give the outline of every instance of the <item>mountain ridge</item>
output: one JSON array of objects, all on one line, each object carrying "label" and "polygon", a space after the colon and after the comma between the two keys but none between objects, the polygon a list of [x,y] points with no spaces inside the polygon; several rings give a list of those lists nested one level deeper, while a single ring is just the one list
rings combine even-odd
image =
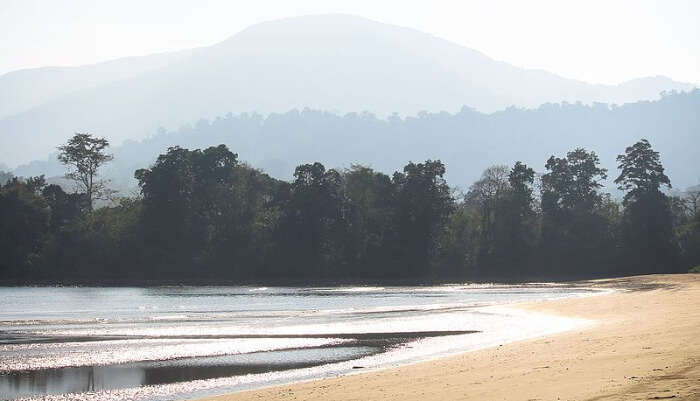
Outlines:
[{"label": "mountain ridge", "polygon": [[[170,131],[163,130],[148,138],[113,147],[114,161],[107,166],[104,172],[117,188],[131,190],[137,186],[132,175],[135,169],[147,167],[171,145],[192,149],[225,144],[242,159],[278,179],[290,179],[296,165],[320,161],[328,167],[348,167],[354,163],[369,165],[387,174],[399,169],[408,161],[440,159],[447,164],[447,176],[451,184],[465,189],[476,180],[486,167],[496,164],[510,165],[519,160],[542,172],[547,158],[552,155],[562,156],[576,147],[583,147],[599,154],[601,165],[610,171],[605,190],[614,190],[613,181],[617,167],[615,159],[626,147],[642,138],[647,138],[658,151],[675,188],[681,189],[698,184],[700,177],[690,166],[700,159],[700,114],[700,89],[693,92],[669,94],[658,100],[630,103],[620,106],[569,104],[546,104],[534,109],[513,108],[489,114],[466,108],[456,113],[425,113],[411,117],[382,119],[368,113],[349,113],[344,115],[310,109],[268,114],[230,114]],[[57,177],[65,171],[53,155],[51,160],[36,161],[15,170],[14,175],[29,176],[44,174]]]},{"label": "mountain ridge", "polygon": [[[253,25],[212,46],[192,50],[187,55],[120,80],[109,80],[94,87],[76,90],[0,120],[0,161],[12,165],[43,157],[75,132],[87,131],[106,137],[116,144],[128,139],[139,139],[152,135],[160,126],[171,130],[203,118],[211,119],[230,112],[258,112],[264,114],[306,108],[337,111],[341,113],[367,110],[379,115],[414,115],[421,111],[458,111],[465,105],[484,112],[501,110],[513,105],[517,107],[535,107],[549,102],[625,103],[625,96],[605,94],[617,87],[587,84],[540,70],[521,69],[504,62],[491,59],[483,53],[410,28],[380,23],[359,17],[335,14],[282,19]],[[691,89],[689,85],[661,79],[661,87],[647,89],[644,84],[648,79],[638,82],[633,98],[657,98],[662,90]]]}]

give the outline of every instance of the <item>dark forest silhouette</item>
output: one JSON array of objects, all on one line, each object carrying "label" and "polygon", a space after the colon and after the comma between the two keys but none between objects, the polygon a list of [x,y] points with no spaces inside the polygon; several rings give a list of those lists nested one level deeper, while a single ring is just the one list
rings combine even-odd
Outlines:
[{"label": "dark forest silhouette", "polygon": [[[651,143],[641,139],[619,155],[615,182],[625,194],[621,204],[602,191],[602,182],[610,172],[601,167],[597,153],[581,148],[548,159],[539,178],[532,167],[522,164],[490,166],[464,195],[452,190],[444,178],[446,167],[439,159],[409,164],[390,176],[358,164],[344,170],[328,169],[320,163],[298,165],[291,182],[278,180],[244,163],[224,145],[194,150],[171,146],[148,168],[135,171],[141,196],[116,199],[112,205],[95,208],[86,192],[67,193],[59,185],[48,185],[42,176],[25,179],[12,178],[0,188],[0,279],[6,283],[82,283],[87,284],[372,281],[524,280],[539,278],[575,278],[650,273],[682,272],[700,264],[700,216],[696,191],[674,198],[662,191],[671,184]],[[86,152],[68,155],[69,146],[61,147],[63,159],[80,162],[80,157],[110,162],[104,140],[80,133],[82,142],[102,144]]]}]

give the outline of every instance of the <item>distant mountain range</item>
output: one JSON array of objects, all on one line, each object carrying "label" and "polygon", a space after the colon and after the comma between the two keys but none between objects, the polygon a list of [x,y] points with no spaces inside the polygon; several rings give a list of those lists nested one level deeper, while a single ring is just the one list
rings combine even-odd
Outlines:
[{"label": "distant mountain range", "polygon": [[141,139],[154,134],[161,127],[172,130],[199,119],[244,112],[270,113],[309,108],[343,113],[369,111],[383,117],[396,113],[413,116],[424,110],[458,112],[464,105],[489,113],[511,106],[533,108],[548,102],[600,102],[617,104],[658,98],[661,91],[689,91],[695,86],[660,77],[642,78],[614,86],[590,84],[561,77],[544,71],[523,69],[490,58],[479,52],[412,29],[379,23],[358,17],[343,15],[322,15],[279,20],[255,25],[216,45],[181,52],[123,59],[89,66],[70,68],[44,68],[18,71],[0,76],[0,162],[12,166],[44,157],[75,132],[88,132],[107,137],[116,145],[127,139]]},{"label": "distant mountain range", "polygon": [[147,56],[123,58],[97,64],[75,67],[48,67],[27,69],[11,72],[0,76],[0,119],[26,111],[77,92],[98,87],[110,83],[135,77],[147,72],[155,70],[182,59],[191,54],[193,49],[179,52],[155,54]]},{"label": "distant mountain range", "polygon": [[[115,157],[104,172],[125,195],[136,189],[134,170],[148,166],[170,146],[178,145],[190,149],[225,144],[243,160],[277,178],[290,179],[297,165],[317,161],[324,163],[327,167],[350,167],[351,163],[365,164],[388,174],[400,169],[409,161],[440,159],[446,164],[448,182],[465,190],[476,180],[484,169],[495,164],[512,164],[520,159],[542,174],[547,158],[552,155],[562,156],[576,147],[584,147],[597,153],[603,166],[609,170],[606,190],[614,192],[613,180],[618,176],[615,157],[641,138],[647,138],[661,155],[661,160],[675,189],[683,190],[700,182],[700,98],[700,89],[691,92],[666,95],[657,101],[642,101],[619,106],[571,104],[545,104],[536,109],[510,108],[504,111],[487,114],[466,108],[456,113],[423,113],[414,117],[381,119],[369,113],[353,113],[342,115],[316,110],[293,111],[265,116],[254,114],[228,115],[168,132],[163,131],[142,141],[129,141],[112,149]],[[54,157],[47,161],[37,161],[20,167],[13,172],[21,176],[39,175],[60,176],[64,170]]]}]

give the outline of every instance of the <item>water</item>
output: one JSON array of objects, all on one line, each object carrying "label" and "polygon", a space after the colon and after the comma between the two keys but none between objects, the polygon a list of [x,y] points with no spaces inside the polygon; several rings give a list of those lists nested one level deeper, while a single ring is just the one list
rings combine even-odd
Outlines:
[{"label": "water", "polygon": [[507,307],[508,303],[593,294],[589,289],[547,285],[508,286],[446,285],[433,287],[348,287],[326,288],[230,287],[82,288],[0,288],[0,399],[153,400],[190,398],[306,379],[339,375],[408,363],[573,328],[586,323],[579,320],[523,312]]}]

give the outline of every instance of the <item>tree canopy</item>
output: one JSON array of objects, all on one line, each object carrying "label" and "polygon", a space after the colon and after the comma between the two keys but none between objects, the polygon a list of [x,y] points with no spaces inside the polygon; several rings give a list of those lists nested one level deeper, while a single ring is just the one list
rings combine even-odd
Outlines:
[{"label": "tree canopy", "polygon": [[103,180],[98,179],[98,171],[101,166],[113,159],[112,155],[106,153],[106,148],[109,147],[109,142],[103,138],[97,138],[87,133],[76,133],[67,143],[58,147],[59,152],[57,160],[70,167],[70,171],[66,174],[66,178],[75,181],[81,191],[85,193],[88,201],[88,206],[92,209],[94,200],[99,199],[104,199],[112,193],[107,186],[107,182]]},{"label": "tree canopy", "polygon": [[[439,160],[410,162],[390,176],[358,164],[346,169],[328,168],[319,162],[299,164],[290,182],[275,179],[239,160],[239,156],[224,145],[192,150],[172,146],[149,166],[134,172],[140,188],[140,196],[120,198],[94,209],[87,186],[68,193],[59,185],[47,183],[43,176],[11,179],[0,186],[0,281],[8,283],[162,284],[167,283],[204,283],[368,281],[421,282],[428,280],[532,280],[683,271],[700,264],[700,221],[696,189],[671,197],[663,191],[671,186],[657,152],[643,139],[618,156],[620,189],[626,192],[621,204],[602,191],[601,181],[607,174],[596,153],[579,147],[562,157],[550,156],[541,176],[523,162],[488,167],[464,195],[449,186],[445,178],[447,167]],[[80,135],[73,144],[76,176],[82,183],[106,161],[106,142]]]}]

